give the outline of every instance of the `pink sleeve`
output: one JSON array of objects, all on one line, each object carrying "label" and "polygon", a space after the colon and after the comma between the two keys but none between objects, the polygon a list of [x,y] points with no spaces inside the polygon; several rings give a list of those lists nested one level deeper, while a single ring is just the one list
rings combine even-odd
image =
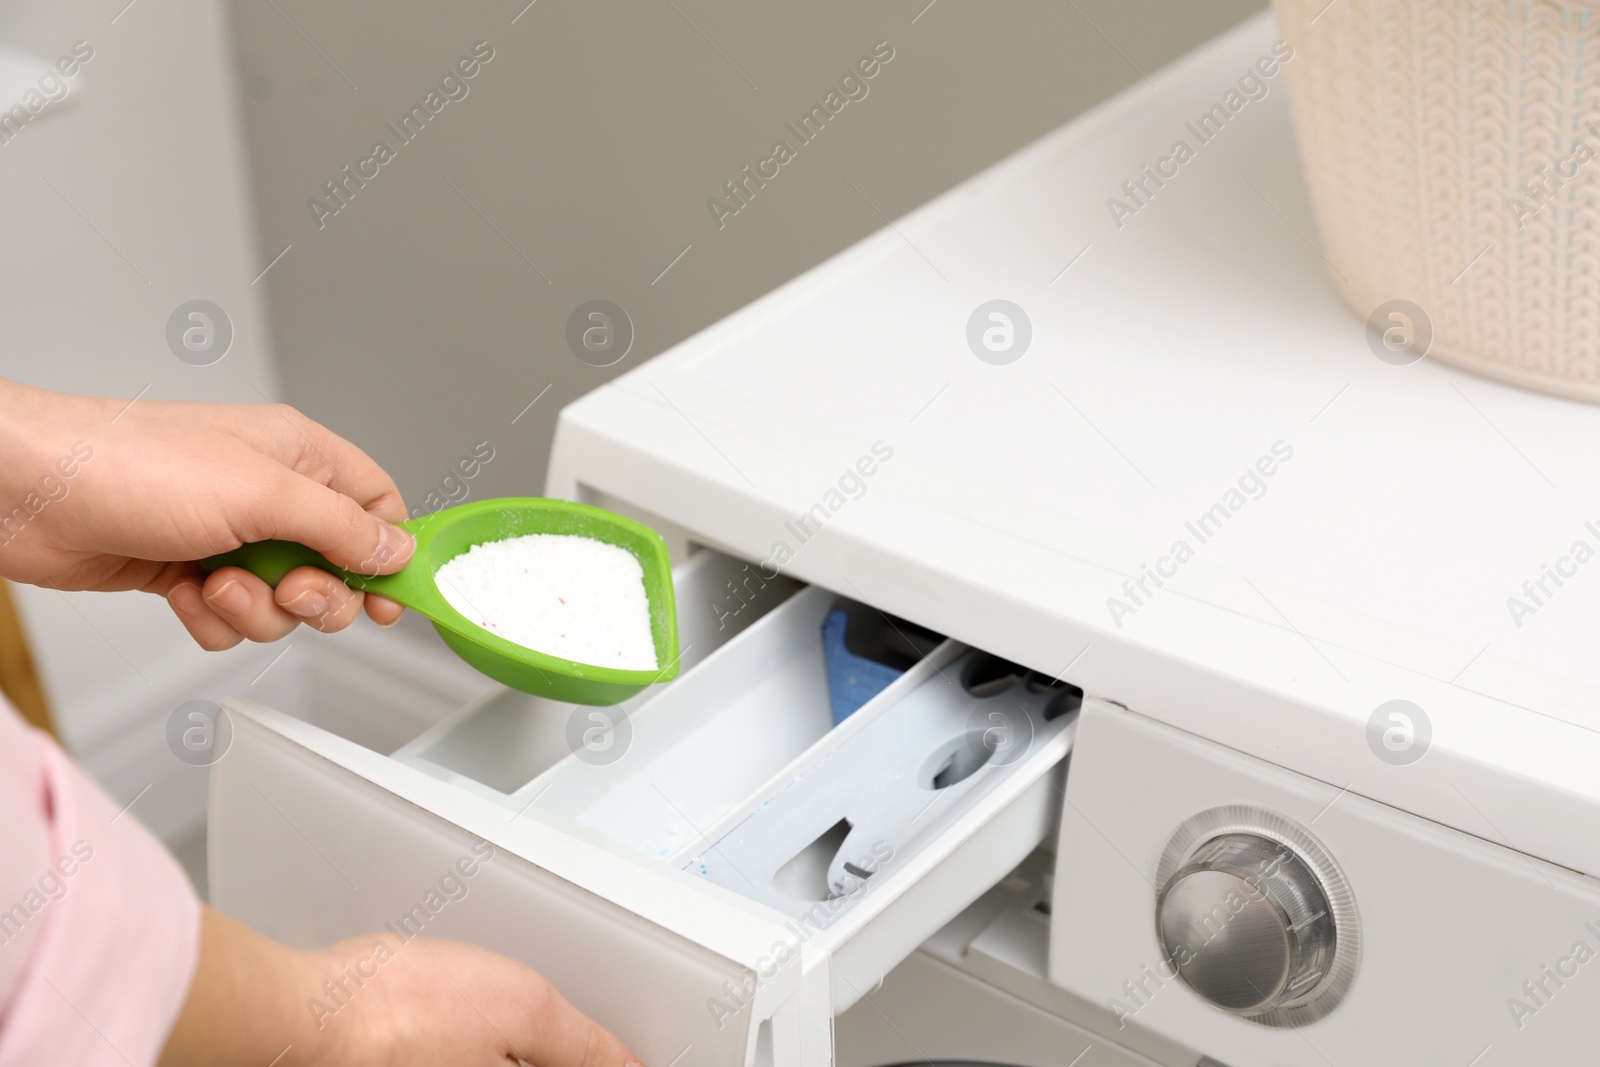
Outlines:
[{"label": "pink sleeve", "polygon": [[199,940],[199,904],[192,887],[174,859],[131,813],[124,813],[45,735],[29,728],[0,697],[0,1067],[48,1064],[139,1067],[155,1062],[186,995],[195,967]]}]

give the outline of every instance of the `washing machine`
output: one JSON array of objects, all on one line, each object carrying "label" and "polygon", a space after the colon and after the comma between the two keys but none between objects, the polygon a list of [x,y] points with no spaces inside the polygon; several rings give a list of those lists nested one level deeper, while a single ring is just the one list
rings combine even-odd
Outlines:
[{"label": "washing machine", "polygon": [[[923,1063],[1011,1065],[1015,1067],[1141,1067],[1159,1062],[1194,1064],[1195,1056],[1142,1034],[1115,1034],[1115,1023],[1101,1007],[1075,997],[1048,982],[1047,959],[1055,856],[1052,849],[1040,849],[920,947],[835,1022],[836,1062],[840,1067],[892,1067]],[[1149,1058],[1124,1042],[1128,1038],[1162,1060]]]},{"label": "washing machine", "polygon": [[[663,533],[672,551],[683,657],[677,678],[614,708],[573,707],[501,689],[468,701],[399,747],[376,747],[259,700],[232,699],[233,747],[211,771],[210,876],[214,903],[276,937],[308,946],[368,930],[469,939],[532,964],[654,1067],[870,1067],[962,1061],[1026,1067],[1564,1064],[1590,1062],[1600,970],[1600,662],[1593,653],[1600,587],[1576,571],[1527,619],[1505,609],[1553,554],[1591,539],[1600,480],[1581,443],[1600,440],[1600,409],[1476,378],[1425,360],[1404,368],[1373,355],[1365,323],[1334,292],[1297,164],[1275,28],[1266,15],[1231,32],[712,327],[567,406],[558,424],[545,491],[627,513]],[[831,693],[827,628],[840,615],[901,621],[933,636],[842,718]],[[1150,169],[1219,107],[1229,118],[1158,182]]]}]

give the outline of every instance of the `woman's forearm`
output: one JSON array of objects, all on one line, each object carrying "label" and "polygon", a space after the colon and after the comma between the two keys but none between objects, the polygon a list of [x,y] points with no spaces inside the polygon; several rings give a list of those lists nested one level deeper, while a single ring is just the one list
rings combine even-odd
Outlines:
[{"label": "woman's forearm", "polygon": [[322,1033],[313,1025],[304,1003],[316,986],[316,967],[309,956],[273,941],[213,909],[202,908],[200,953],[189,994],[159,1061],[161,1067],[263,1067],[270,1063],[283,1067],[320,1062]]}]

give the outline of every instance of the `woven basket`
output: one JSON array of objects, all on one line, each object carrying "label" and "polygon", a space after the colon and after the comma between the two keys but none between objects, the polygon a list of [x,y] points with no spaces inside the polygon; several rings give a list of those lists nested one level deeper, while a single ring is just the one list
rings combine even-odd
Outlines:
[{"label": "woven basket", "polygon": [[[1281,32],[1296,54],[1285,66],[1300,149],[1333,278],[1346,300],[1368,321],[1375,353],[1379,334],[1470,370],[1540,389],[1600,402],[1600,40],[1600,6],[1532,0],[1273,0]],[[1397,301],[1415,306],[1393,315]]]}]

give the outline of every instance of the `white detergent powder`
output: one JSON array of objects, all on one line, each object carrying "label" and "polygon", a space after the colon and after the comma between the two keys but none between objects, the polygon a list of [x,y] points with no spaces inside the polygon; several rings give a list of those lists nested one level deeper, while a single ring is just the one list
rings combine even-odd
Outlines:
[{"label": "white detergent powder", "polygon": [[583,663],[627,670],[658,669],[642,567],[636,556],[624,549],[583,536],[535,534],[480,544],[447,562],[435,572],[436,585],[446,600],[467,619],[512,642],[546,654]]}]

